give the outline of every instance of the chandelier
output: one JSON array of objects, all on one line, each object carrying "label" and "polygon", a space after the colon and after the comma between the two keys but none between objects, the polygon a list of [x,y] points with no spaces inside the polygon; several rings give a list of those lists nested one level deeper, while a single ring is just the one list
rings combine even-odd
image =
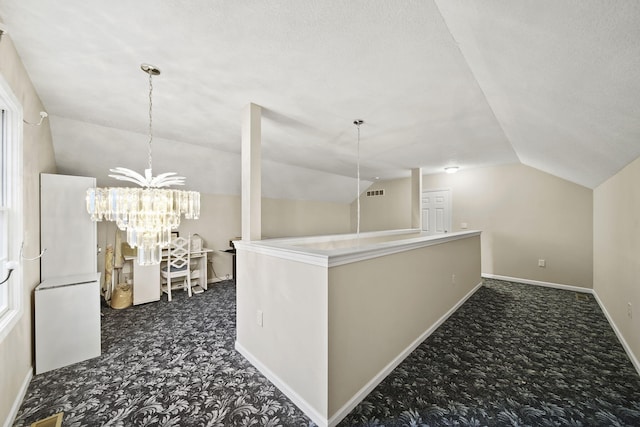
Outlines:
[{"label": "chandelier", "polygon": [[184,185],[186,179],[173,172],[152,176],[152,98],[153,88],[152,79],[154,75],[159,75],[160,71],[156,66],[142,63],[141,69],[149,75],[149,121],[148,166],[143,175],[127,168],[117,167],[109,170],[115,174],[109,176],[118,180],[132,182],[142,187],[122,187],[88,188],[86,198],[86,207],[93,221],[115,221],[120,230],[126,231],[126,240],[132,248],[137,248],[137,257],[139,265],[151,265],[160,263],[162,256],[162,249],[170,243],[172,236],[171,232],[179,227],[181,215],[188,219],[198,219],[200,212],[200,194],[195,191],[187,191],[165,188],[174,185]]}]

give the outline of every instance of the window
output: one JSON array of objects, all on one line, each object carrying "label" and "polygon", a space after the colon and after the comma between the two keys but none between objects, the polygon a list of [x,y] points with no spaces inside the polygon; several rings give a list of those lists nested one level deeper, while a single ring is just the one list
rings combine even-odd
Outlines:
[{"label": "window", "polygon": [[[7,165],[8,144],[6,136],[5,110],[0,110],[0,203],[0,280],[4,280],[7,271],[6,269],[8,246],[8,220],[7,216],[8,211],[7,200]],[[7,283],[0,285],[0,317],[5,313],[8,308],[8,288]]]},{"label": "window", "polygon": [[[0,280],[5,279],[7,272],[6,265],[8,261],[19,261],[22,234],[22,108],[4,78],[0,75]],[[21,265],[13,271],[10,279],[0,286],[0,341],[5,337],[19,319],[23,311],[22,302],[22,276]]]}]

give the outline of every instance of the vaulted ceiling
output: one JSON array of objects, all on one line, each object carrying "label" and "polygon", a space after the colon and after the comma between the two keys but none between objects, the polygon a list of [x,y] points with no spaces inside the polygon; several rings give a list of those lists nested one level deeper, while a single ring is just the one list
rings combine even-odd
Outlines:
[{"label": "vaulted ceiling", "polygon": [[[148,77],[138,68],[144,62],[158,66],[163,73],[154,79],[154,173],[174,171],[187,177],[187,187],[208,193],[237,194],[240,188],[240,111],[251,101],[263,107],[263,192],[264,196],[348,202],[356,197],[356,130],[353,119],[363,119],[360,148],[362,187],[374,180],[408,176],[411,168],[422,167],[424,173],[439,173],[448,165],[470,168],[520,162],[592,189],[640,155],[640,2],[634,0],[596,1],[452,0],[267,0],[112,0],[105,2],[78,0],[0,0],[0,15],[49,114],[59,173],[96,176],[100,185],[113,185],[107,169],[121,165],[142,172],[147,163]],[[37,121],[39,112],[25,112],[27,120]]]}]

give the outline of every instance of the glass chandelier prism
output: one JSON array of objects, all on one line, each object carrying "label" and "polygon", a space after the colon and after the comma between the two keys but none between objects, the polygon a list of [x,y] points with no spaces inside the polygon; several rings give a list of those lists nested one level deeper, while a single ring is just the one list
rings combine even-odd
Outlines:
[{"label": "glass chandelier prism", "polygon": [[86,207],[93,221],[115,221],[120,230],[126,231],[126,241],[133,248],[137,248],[137,260],[140,265],[160,264],[162,257],[162,248],[167,247],[172,237],[171,231],[178,229],[182,215],[187,219],[198,219],[200,212],[200,194],[195,191],[188,191],[165,188],[174,185],[184,185],[186,179],[173,172],[152,176],[152,94],[153,90],[152,77],[161,73],[154,65],[142,64],[140,69],[149,74],[149,118],[148,167],[143,175],[127,168],[117,167],[109,170],[114,174],[108,176],[118,180],[132,182],[141,187],[122,187],[88,188],[86,198]]}]

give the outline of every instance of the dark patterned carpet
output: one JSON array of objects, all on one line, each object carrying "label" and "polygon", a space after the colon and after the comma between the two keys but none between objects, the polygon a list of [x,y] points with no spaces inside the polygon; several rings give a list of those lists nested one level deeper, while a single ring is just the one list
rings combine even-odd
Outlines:
[{"label": "dark patterned carpet", "polygon": [[[341,422],[341,426],[640,426],[640,379],[592,296],[577,298],[574,292],[485,279],[484,285]],[[14,426],[29,426],[31,422],[64,410],[63,426],[310,426],[314,424],[235,350],[235,283],[225,281],[190,299],[178,291],[171,303],[164,301],[120,310],[104,309],[101,357],[33,377]]]},{"label": "dark patterned carpet", "polygon": [[640,426],[640,378],[592,295],[549,288],[485,279],[482,287],[374,390],[339,426]]},{"label": "dark patterned carpet", "polygon": [[141,305],[119,310],[104,308],[102,327],[102,356],[53,371],[34,376],[14,426],[28,426],[34,421],[64,410],[63,426],[220,426],[309,426],[309,419],[234,349],[235,335],[235,285],[232,280],[209,286],[206,292],[189,297],[183,292],[174,292],[172,302],[167,302],[165,294],[160,302]]}]

